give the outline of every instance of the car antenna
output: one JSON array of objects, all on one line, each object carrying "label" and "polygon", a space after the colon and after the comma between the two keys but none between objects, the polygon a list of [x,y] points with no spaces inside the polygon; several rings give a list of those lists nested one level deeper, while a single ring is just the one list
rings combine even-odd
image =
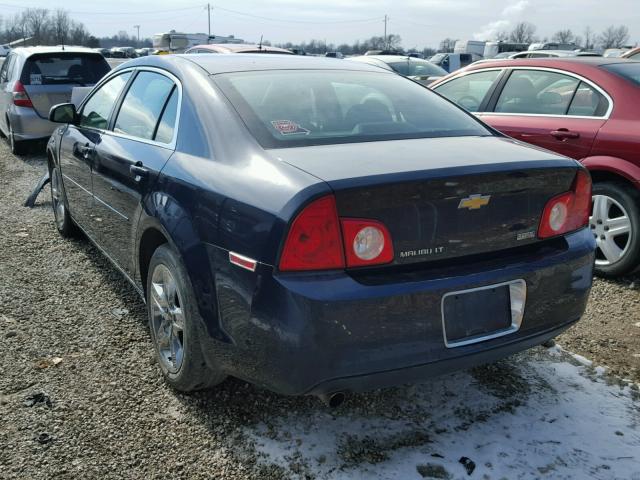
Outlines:
[{"label": "car antenna", "polygon": [[263,35],[261,35],[259,46],[259,50],[262,50]]}]

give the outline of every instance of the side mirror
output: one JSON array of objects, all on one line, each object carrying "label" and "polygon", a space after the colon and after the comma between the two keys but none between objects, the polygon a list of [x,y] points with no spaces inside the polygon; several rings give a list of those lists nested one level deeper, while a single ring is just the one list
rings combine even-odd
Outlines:
[{"label": "side mirror", "polygon": [[60,123],[75,123],[77,116],[75,105],[71,103],[65,103],[61,104],[55,105],[50,109],[48,119],[53,122]]}]

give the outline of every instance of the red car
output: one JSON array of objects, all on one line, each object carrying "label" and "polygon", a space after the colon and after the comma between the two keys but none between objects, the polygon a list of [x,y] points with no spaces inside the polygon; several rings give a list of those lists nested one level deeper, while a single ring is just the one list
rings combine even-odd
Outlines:
[{"label": "red car", "polygon": [[640,62],[617,58],[581,58],[533,59],[496,61],[472,65],[433,83],[431,88],[462,107],[474,113],[489,125],[511,137],[579,160],[590,170],[593,180],[593,207],[590,225],[597,242],[596,271],[603,276],[617,276],[632,272],[640,263]]}]

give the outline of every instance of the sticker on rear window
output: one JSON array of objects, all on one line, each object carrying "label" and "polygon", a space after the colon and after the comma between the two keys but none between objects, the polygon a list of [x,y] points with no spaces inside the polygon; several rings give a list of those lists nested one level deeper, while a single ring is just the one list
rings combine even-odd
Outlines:
[{"label": "sticker on rear window", "polygon": [[309,130],[302,127],[298,124],[292,121],[288,120],[275,120],[271,122],[275,130],[277,130],[282,136],[298,134],[307,135],[311,132]]},{"label": "sticker on rear window", "polygon": [[30,84],[33,85],[41,85],[42,83],[42,75],[40,74],[30,74]]}]

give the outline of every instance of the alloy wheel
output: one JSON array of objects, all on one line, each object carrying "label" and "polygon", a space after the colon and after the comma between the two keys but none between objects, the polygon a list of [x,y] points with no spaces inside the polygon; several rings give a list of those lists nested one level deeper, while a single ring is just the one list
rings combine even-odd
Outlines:
[{"label": "alloy wheel", "polygon": [[60,174],[58,169],[54,167],[52,170],[51,186],[52,204],[56,225],[59,230],[64,229],[65,213],[65,200],[62,191],[62,183],[60,179]]},{"label": "alloy wheel", "polygon": [[151,325],[160,360],[165,368],[171,373],[175,373],[179,371],[184,358],[184,315],[182,297],[176,282],[170,270],[163,264],[158,264],[152,272],[151,289],[150,295]]},{"label": "alloy wheel", "polygon": [[627,252],[631,243],[633,234],[630,219],[628,213],[620,203],[612,197],[605,195],[595,195],[592,197],[593,203],[592,214],[589,221],[591,230],[596,240],[597,249],[596,252],[596,265],[607,266],[615,263],[622,259]]}]

